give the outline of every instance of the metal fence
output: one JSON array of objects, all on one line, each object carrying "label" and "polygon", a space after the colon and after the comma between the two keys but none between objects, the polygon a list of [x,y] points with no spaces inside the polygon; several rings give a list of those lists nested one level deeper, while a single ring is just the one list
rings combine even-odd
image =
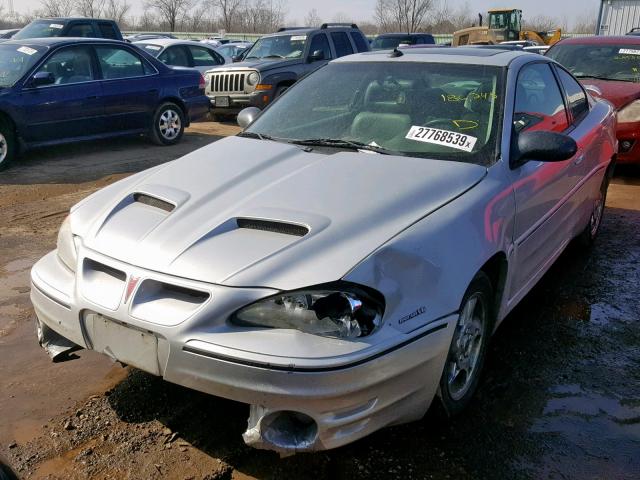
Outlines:
[{"label": "metal fence", "polygon": [[[187,32],[172,32],[171,34],[178,38],[185,39],[202,39],[210,37],[220,36],[219,33]],[[239,40],[243,41],[254,42],[265,34],[235,33],[226,33],[223,38],[234,40]],[[451,42],[453,38],[453,34],[434,34],[434,38],[437,44],[446,44]],[[583,33],[566,33],[561,36],[565,38],[584,37],[593,36],[593,34]],[[149,33],[150,32],[130,31],[124,33],[124,35]],[[370,35],[369,38],[374,38],[376,35]]]}]

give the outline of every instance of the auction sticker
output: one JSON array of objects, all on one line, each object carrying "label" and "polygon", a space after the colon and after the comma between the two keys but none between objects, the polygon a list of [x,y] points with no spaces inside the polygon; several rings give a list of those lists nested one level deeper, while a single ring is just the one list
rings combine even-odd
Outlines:
[{"label": "auction sticker", "polygon": [[405,138],[411,140],[445,146],[468,152],[472,151],[478,139],[472,136],[446,130],[416,126],[412,126]]},{"label": "auction sticker", "polygon": [[63,24],[58,24],[54,23],[49,25],[49,28],[57,29],[61,29],[65,27],[64,26]]},{"label": "auction sticker", "polygon": [[637,55],[640,56],[640,50],[636,49],[620,49],[619,52],[619,54],[633,55]]},{"label": "auction sticker", "polygon": [[291,37],[291,41],[305,41],[307,37],[306,35],[302,35],[300,36],[293,36]]},{"label": "auction sticker", "polygon": [[36,53],[37,51],[38,50],[29,47],[23,46],[19,48],[18,47],[17,51],[28,55],[32,55]]}]

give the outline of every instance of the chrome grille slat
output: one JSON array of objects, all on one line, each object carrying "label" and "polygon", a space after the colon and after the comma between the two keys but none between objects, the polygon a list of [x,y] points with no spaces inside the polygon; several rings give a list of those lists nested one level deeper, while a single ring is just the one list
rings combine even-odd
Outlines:
[{"label": "chrome grille slat", "polygon": [[209,85],[212,94],[237,93],[244,93],[246,82],[246,76],[252,72],[217,72],[211,74]]}]

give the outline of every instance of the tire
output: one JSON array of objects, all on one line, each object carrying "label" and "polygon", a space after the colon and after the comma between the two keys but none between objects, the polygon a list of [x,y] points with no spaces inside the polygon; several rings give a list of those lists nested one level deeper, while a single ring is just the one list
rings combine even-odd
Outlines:
[{"label": "tire", "polygon": [[151,140],[158,145],[165,146],[177,144],[181,139],[184,133],[185,123],[185,118],[184,113],[179,106],[172,102],[168,102],[161,105],[156,111],[153,117],[151,128]]},{"label": "tire", "polygon": [[494,300],[491,282],[484,272],[479,272],[472,281],[465,294],[461,303],[460,312],[439,385],[439,395],[443,406],[449,417],[457,415],[465,409],[471,401],[479,382],[486,355],[490,337],[493,331],[494,319],[493,306]]},{"label": "tire", "polygon": [[610,179],[609,171],[607,171],[600,188],[598,197],[594,200],[592,210],[589,221],[583,231],[578,237],[578,243],[584,248],[589,248],[593,246],[600,230],[604,214],[607,195]]},{"label": "tire", "polygon": [[274,99],[276,99],[282,95],[284,93],[291,87],[289,86],[281,86],[277,88],[274,97]]},{"label": "tire", "polygon": [[14,160],[16,152],[16,143],[15,134],[12,128],[5,121],[0,121],[0,171],[5,170]]}]

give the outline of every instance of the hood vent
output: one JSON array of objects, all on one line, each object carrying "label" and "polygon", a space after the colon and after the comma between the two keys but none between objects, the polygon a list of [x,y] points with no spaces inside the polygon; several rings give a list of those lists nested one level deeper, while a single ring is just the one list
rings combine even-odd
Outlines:
[{"label": "hood vent", "polygon": [[294,224],[275,221],[241,218],[237,218],[237,224],[238,228],[266,231],[288,235],[302,237],[309,233],[309,229],[305,226]]},{"label": "hood vent", "polygon": [[134,193],[133,198],[134,202],[140,203],[156,208],[160,209],[169,213],[175,209],[175,205],[171,203],[143,193]]}]

